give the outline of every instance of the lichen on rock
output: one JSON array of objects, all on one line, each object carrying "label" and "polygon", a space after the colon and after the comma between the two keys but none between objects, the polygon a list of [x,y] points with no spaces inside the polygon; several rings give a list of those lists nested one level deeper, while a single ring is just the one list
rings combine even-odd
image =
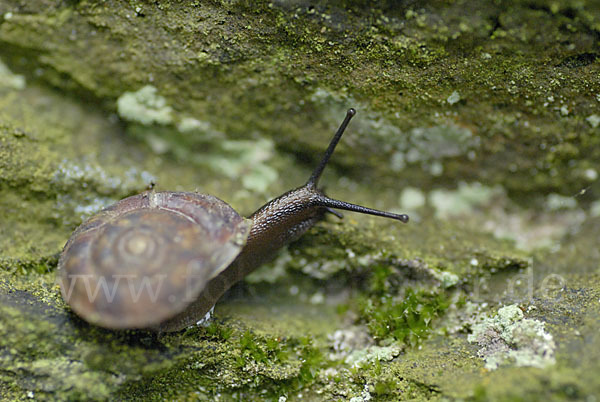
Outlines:
[{"label": "lichen on rock", "polygon": [[500,308],[495,316],[474,325],[468,340],[479,345],[478,355],[486,361],[485,367],[492,370],[504,365],[511,364],[520,367],[533,367],[544,368],[555,364],[555,352],[556,346],[552,335],[545,330],[545,324],[539,320],[524,318],[523,312],[519,306],[515,304]]},{"label": "lichen on rock", "polygon": [[117,99],[117,109],[120,116],[124,119],[130,121],[138,122],[145,125],[156,124],[164,125],[169,124],[173,121],[172,112],[172,108],[167,104],[167,100],[162,96],[157,93],[157,88],[151,85],[147,85],[137,91],[133,92],[125,92]]}]

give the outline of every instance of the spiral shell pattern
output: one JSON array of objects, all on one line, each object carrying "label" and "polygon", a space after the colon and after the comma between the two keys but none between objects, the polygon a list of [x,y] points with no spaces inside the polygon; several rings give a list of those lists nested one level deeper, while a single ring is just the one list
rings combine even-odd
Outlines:
[{"label": "spiral shell pattern", "polygon": [[215,197],[196,193],[180,192],[147,192],[124,199],[96,214],[78,228],[66,244],[59,261],[59,280],[63,297],[76,313],[89,322],[107,328],[151,328],[181,312],[198,297],[207,283],[229,265],[240,252],[246,241],[250,228],[248,222],[237,214],[229,205]]}]

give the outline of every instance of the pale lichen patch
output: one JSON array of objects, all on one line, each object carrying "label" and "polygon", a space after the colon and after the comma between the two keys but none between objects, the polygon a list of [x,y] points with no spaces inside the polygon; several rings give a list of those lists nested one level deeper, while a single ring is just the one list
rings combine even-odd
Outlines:
[{"label": "pale lichen patch", "polygon": [[359,367],[377,362],[384,361],[384,362],[392,360],[402,352],[402,348],[396,345],[384,346],[377,346],[373,345],[366,348],[354,351],[345,359],[345,363],[350,365],[353,367]]},{"label": "pale lichen patch", "polygon": [[278,172],[266,163],[273,155],[273,149],[274,145],[272,141],[267,139],[256,140],[258,141],[229,140],[222,142],[220,146],[221,152],[208,155],[201,155],[202,162],[208,165],[214,170],[219,172],[230,178],[240,178],[243,186],[245,190],[259,193],[265,193],[269,187],[278,177]]},{"label": "pale lichen patch", "polygon": [[515,304],[499,308],[497,315],[473,326],[472,332],[467,339],[471,342],[476,342],[480,347],[478,355],[485,360],[485,367],[491,370],[496,369],[502,365],[514,365],[520,367],[526,366],[543,368],[555,363],[554,353],[556,346],[552,335],[546,332],[544,323],[538,320],[524,318],[523,311]]},{"label": "pale lichen patch", "polygon": [[15,74],[3,63],[0,58],[0,88],[7,88],[17,90],[21,90],[25,88],[26,84],[25,78],[23,75]]},{"label": "pale lichen patch", "polygon": [[147,85],[137,91],[133,92],[125,92],[118,98],[117,103],[118,112],[121,117],[126,120],[140,123],[145,125],[158,124],[164,125],[172,123],[173,119],[172,112],[172,108],[167,104],[167,100],[157,92],[157,88],[151,85]]},{"label": "pale lichen patch", "polygon": [[436,216],[440,218],[446,218],[468,214],[478,207],[488,204],[493,197],[502,194],[501,188],[493,188],[477,183],[460,183],[457,190],[453,191],[440,189],[431,191],[428,198],[435,211]]}]

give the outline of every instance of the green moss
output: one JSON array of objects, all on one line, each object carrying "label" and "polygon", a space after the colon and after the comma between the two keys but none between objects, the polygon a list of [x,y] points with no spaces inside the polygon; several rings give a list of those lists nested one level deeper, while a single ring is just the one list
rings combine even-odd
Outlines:
[{"label": "green moss", "polygon": [[278,362],[283,362],[287,360],[287,352],[281,347],[280,343],[277,339],[271,338],[264,339],[263,345],[260,345],[250,331],[245,331],[239,339],[239,344],[242,355],[238,361],[238,363],[241,367],[245,366],[245,359],[250,358],[259,363],[264,363],[270,360]]},{"label": "green moss", "polygon": [[[444,170],[444,181],[455,183],[479,173],[486,175],[489,186],[500,185],[526,203],[538,191],[571,194],[590,183],[583,174],[572,175],[597,158],[594,152],[584,155],[574,167],[562,146],[596,148],[592,127],[583,121],[592,115],[598,92],[594,36],[598,25],[596,5],[590,2],[571,4],[554,13],[555,5],[511,2],[504,8],[494,3],[477,4],[477,15],[466,15],[460,10],[473,9],[471,0],[448,3],[435,2],[418,5],[364,7],[353,4],[298,4],[258,2],[210,3],[200,7],[169,2],[141,7],[143,12],[136,12],[137,4],[99,7],[84,2],[46,7],[44,12],[24,14],[5,6],[12,18],[3,20],[0,40],[12,49],[11,65],[19,66],[19,54],[30,56],[45,67],[38,74],[39,79],[93,96],[112,109],[125,89],[137,90],[150,82],[180,116],[204,121],[231,138],[273,138],[282,149],[306,148],[315,152],[322,129],[332,127],[343,115],[311,95],[321,93],[336,93],[342,109],[357,103],[360,115],[374,118],[379,128],[360,135],[360,147],[343,150],[336,164],[359,173],[368,167],[390,187],[396,184],[399,155],[393,144],[407,136],[410,142],[428,130],[444,133],[468,132],[478,143],[474,154],[457,153],[435,164],[435,171]],[[405,183],[432,189],[438,181],[429,175],[430,164],[410,163],[402,170]],[[515,151],[503,145],[518,132],[521,141]],[[111,41],[121,42],[121,52],[105,51]],[[198,140],[181,136],[176,140],[185,148]],[[460,102],[450,105],[446,98],[455,91],[460,94]],[[398,136],[380,136],[385,127],[394,127]],[[495,153],[505,164],[484,163]],[[503,175],[504,166],[513,166],[518,174]],[[171,134],[168,130],[158,136],[167,141]],[[561,133],[571,133],[562,144]],[[62,38],[68,38],[70,45],[62,45]]]},{"label": "green moss", "polygon": [[361,314],[372,335],[377,339],[386,339],[390,337],[399,342],[413,346],[419,344],[428,334],[431,329],[432,320],[441,316],[448,307],[448,302],[445,295],[435,294],[407,289],[401,297],[384,296],[361,301]]}]

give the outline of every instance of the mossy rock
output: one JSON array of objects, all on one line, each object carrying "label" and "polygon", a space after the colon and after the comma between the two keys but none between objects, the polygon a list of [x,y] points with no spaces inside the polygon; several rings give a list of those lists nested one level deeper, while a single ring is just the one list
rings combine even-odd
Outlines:
[{"label": "mossy rock", "polygon": [[[595,1],[419,2],[271,2],[221,1],[199,2],[38,1],[0,3],[0,346],[0,395],[11,400],[147,399],[258,400],[540,399],[584,399],[598,394],[598,275],[599,195],[600,9]],[[281,192],[302,184],[349,106],[358,110],[323,179],[329,194],[339,199],[411,214],[409,225],[346,213],[344,219],[328,218],[226,295],[208,326],[162,335],[144,331],[112,331],[94,327],[74,315],[62,299],[54,278],[59,254],[74,227],[97,210],[155,184],[159,190],[200,191],[221,197],[245,215]],[[477,324],[490,323],[504,304],[523,312],[523,318],[552,339],[554,364],[541,368],[505,359],[494,371],[485,367],[482,344],[469,342],[468,334]],[[506,335],[501,346],[515,351],[533,351],[537,338],[512,343]]]}]

